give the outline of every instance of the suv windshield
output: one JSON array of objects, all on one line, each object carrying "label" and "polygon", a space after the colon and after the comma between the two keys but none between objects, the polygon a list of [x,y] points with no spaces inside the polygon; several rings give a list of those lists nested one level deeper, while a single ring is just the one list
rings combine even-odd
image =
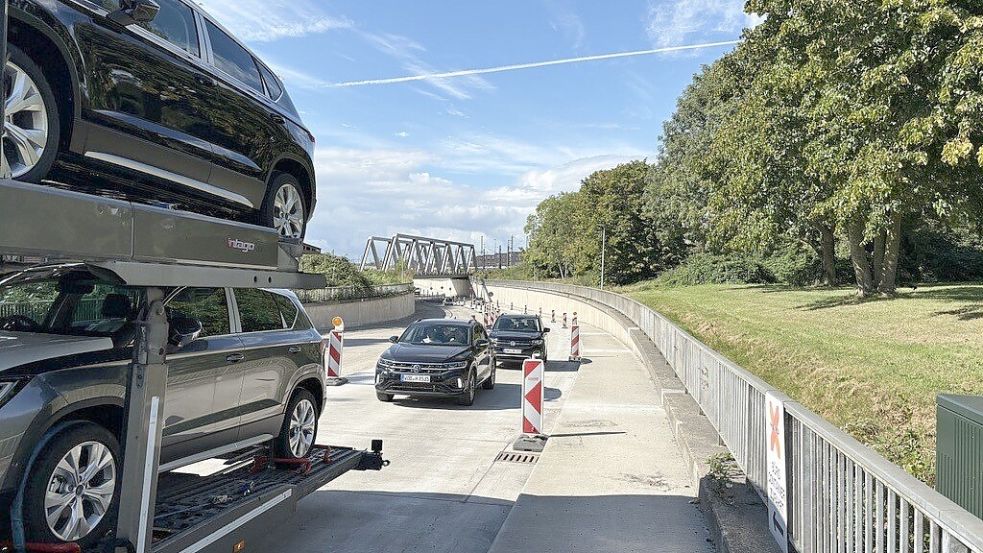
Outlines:
[{"label": "suv windshield", "polygon": [[505,331],[539,333],[540,329],[540,323],[538,317],[502,317],[498,319],[493,327],[493,330]]},{"label": "suv windshield", "polygon": [[98,279],[86,272],[66,270],[61,268],[22,274],[5,284],[0,284],[0,330],[10,331],[82,336],[112,337],[125,330],[135,318],[143,299],[143,289],[116,285]]},{"label": "suv windshield", "polygon": [[469,327],[464,325],[433,322],[412,324],[404,333],[398,342],[420,345],[443,345],[460,346],[469,344]]}]

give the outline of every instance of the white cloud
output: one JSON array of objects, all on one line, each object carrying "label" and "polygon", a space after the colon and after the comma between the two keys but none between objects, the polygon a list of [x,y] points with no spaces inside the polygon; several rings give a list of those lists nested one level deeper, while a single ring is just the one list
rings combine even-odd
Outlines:
[{"label": "white cloud", "polygon": [[568,160],[553,167],[532,169],[518,175],[508,185],[488,187],[444,178],[433,173],[434,168],[443,169],[445,151],[437,154],[408,149],[354,149],[320,148],[314,156],[318,181],[318,208],[308,230],[309,241],[325,249],[352,256],[360,255],[366,239],[371,235],[389,236],[398,232],[410,233],[478,243],[482,235],[488,245],[496,238],[503,242],[511,235],[522,236],[526,217],[542,199],[553,194],[577,189],[581,180],[592,172],[640,157],[635,155],[607,155]]},{"label": "white cloud", "polygon": [[326,32],[331,30],[351,28],[353,24],[350,19],[325,13],[319,3],[308,0],[199,0],[200,4],[214,17],[240,39],[246,41],[263,42]]},{"label": "white cloud", "polygon": [[406,131],[401,131],[394,133],[396,137],[402,138],[406,138],[410,136],[410,134]]},{"label": "white cloud", "polygon": [[573,11],[565,7],[561,2],[553,1],[547,1],[546,6],[550,14],[550,25],[553,30],[560,33],[571,42],[572,47],[576,49],[581,47],[586,37],[586,32],[585,27],[580,17]]},{"label": "white cloud", "polygon": [[744,0],[650,0],[647,16],[646,27],[647,34],[655,46],[662,47],[680,44],[695,40],[707,40],[726,37],[733,38],[737,36],[747,27],[753,27],[762,21],[759,16],[743,12]]}]

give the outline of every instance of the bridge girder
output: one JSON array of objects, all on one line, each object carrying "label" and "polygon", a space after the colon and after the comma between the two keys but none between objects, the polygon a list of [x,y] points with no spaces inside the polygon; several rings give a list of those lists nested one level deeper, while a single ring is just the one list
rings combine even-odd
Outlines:
[{"label": "bridge girder", "polygon": [[[373,268],[381,271],[392,270],[403,264],[418,276],[466,276],[472,273],[476,267],[476,256],[474,244],[403,234],[399,233],[389,238],[373,236],[367,240],[359,269]],[[380,251],[384,247],[384,252],[380,257]]]}]

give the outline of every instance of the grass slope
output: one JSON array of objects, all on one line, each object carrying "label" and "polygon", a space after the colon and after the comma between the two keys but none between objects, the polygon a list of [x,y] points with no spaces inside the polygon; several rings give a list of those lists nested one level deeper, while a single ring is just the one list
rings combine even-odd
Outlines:
[{"label": "grass slope", "polygon": [[935,434],[935,397],[938,392],[983,395],[983,285],[965,284],[926,286],[902,291],[897,298],[859,301],[850,290],[795,289],[775,286],[706,285],[683,287],[661,287],[651,283],[641,283],[621,290],[669,317],[714,348],[861,440],[927,483],[934,484]]}]

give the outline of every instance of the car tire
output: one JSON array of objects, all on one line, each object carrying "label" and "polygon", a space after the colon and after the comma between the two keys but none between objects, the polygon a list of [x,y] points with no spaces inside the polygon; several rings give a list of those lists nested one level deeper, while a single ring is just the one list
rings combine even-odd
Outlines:
[{"label": "car tire", "polygon": [[[81,421],[54,436],[39,454],[31,470],[24,500],[24,520],[28,541],[44,543],[76,542],[84,549],[95,546],[104,535],[115,527],[119,499],[122,468],[119,441],[109,430],[95,423]],[[77,523],[73,525],[71,518],[73,510],[79,510],[90,528],[87,532]],[[45,508],[52,501],[61,503],[60,510]],[[86,470],[94,463],[98,470],[86,477]]]},{"label": "car tire", "polygon": [[494,389],[496,381],[496,367],[493,361],[491,372],[489,376],[482,384],[482,389],[486,390],[490,390]]},{"label": "car tire", "polygon": [[307,222],[309,218],[307,202],[301,185],[296,177],[288,173],[280,172],[274,172],[270,180],[260,213],[261,224],[278,231],[282,238],[303,239],[305,235]]},{"label": "car tire", "polygon": [[[40,97],[42,110],[30,110],[24,109],[10,113],[4,113],[6,117],[15,127],[36,132],[42,128],[45,132],[43,145],[25,141],[20,142],[22,150],[18,148],[8,130],[8,138],[3,140],[3,151],[5,160],[10,163],[14,178],[23,181],[37,183],[47,176],[57,155],[60,142],[61,122],[59,115],[59,107],[52,89],[39,65],[17,47],[10,45],[8,49],[9,58],[3,80],[4,90],[13,93],[13,87],[7,85],[7,80],[15,75],[28,78],[19,90],[27,90],[26,99]],[[38,158],[30,165],[22,163],[24,156],[17,151],[28,151],[27,147],[33,149],[32,157]],[[41,148],[40,155],[36,152],[39,145]]]},{"label": "car tire", "polygon": [[379,401],[386,402],[392,402],[394,398],[394,395],[378,391],[376,391],[376,396]]},{"label": "car tire", "polygon": [[280,434],[274,441],[274,453],[277,458],[290,459],[299,459],[307,456],[313,446],[317,436],[317,431],[319,414],[317,404],[313,394],[305,389],[297,389],[288,404]]},{"label": "car tire", "polygon": [[476,394],[476,375],[474,371],[470,371],[464,392],[457,397],[457,404],[463,406],[471,406],[474,402]]}]

